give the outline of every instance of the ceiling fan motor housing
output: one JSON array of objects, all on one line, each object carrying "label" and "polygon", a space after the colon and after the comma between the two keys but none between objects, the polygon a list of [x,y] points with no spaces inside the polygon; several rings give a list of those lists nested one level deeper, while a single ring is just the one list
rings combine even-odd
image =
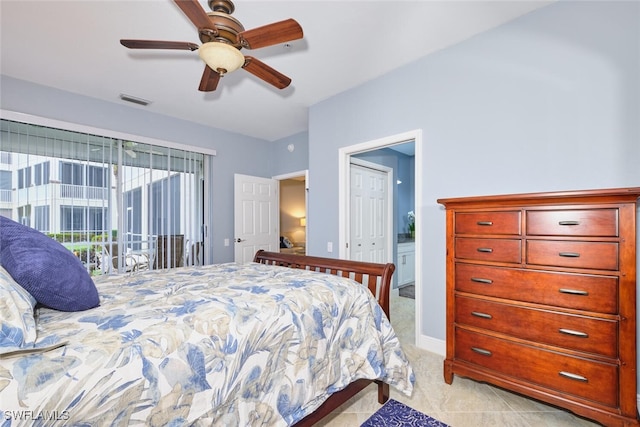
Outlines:
[{"label": "ceiling fan motor housing", "polygon": [[212,11],[207,13],[212,24],[212,28],[203,28],[199,29],[199,37],[202,43],[213,42],[221,42],[229,44],[241,49],[242,47],[238,41],[238,34],[244,30],[243,25],[236,19],[230,16],[234,11],[235,7],[232,1],[228,0],[209,0],[208,4]]},{"label": "ceiling fan motor housing", "polygon": [[239,21],[225,13],[213,11],[215,12],[208,12],[207,14],[212,23],[212,29],[199,29],[199,37],[202,43],[213,42],[223,42],[234,46],[240,49],[242,47],[238,41],[238,34],[244,30],[243,26]]}]

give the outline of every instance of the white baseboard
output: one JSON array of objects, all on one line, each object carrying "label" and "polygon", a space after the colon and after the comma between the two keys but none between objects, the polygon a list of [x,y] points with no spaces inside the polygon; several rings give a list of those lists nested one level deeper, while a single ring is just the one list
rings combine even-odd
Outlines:
[{"label": "white baseboard", "polygon": [[444,357],[446,356],[446,341],[428,336],[424,335],[419,335],[418,338],[417,347],[424,350],[437,354]]},{"label": "white baseboard", "polygon": [[[426,335],[417,335],[417,341],[416,346],[421,349],[427,351],[446,357],[446,340],[437,339]],[[399,297],[399,288],[392,288],[390,294],[391,297]],[[420,326],[416,324],[416,329]]]}]

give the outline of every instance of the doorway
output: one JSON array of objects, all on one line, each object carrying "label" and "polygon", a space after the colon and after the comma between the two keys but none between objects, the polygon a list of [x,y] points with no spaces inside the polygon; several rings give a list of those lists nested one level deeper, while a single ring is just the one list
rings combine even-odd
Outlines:
[{"label": "doorway", "polygon": [[280,252],[302,255],[306,255],[307,237],[306,229],[307,221],[308,171],[306,170],[275,176],[272,178],[279,181],[279,226],[281,242],[280,243]]},{"label": "doorway", "polygon": [[[422,190],[422,178],[423,174],[422,167],[422,129],[415,130],[341,148],[339,152],[339,252],[340,259],[348,257],[347,246],[350,236],[349,212],[350,208],[350,166],[352,157],[364,153],[385,148],[398,148],[410,142],[414,143],[414,172],[412,177],[414,186],[414,214],[416,229],[414,245],[415,249],[414,255],[416,261],[414,266],[415,280],[415,297],[414,301],[415,317],[415,343],[419,341],[422,319],[421,310],[417,309],[421,304],[422,292],[421,286],[423,277],[422,266],[419,261],[422,257],[422,239],[419,225],[422,217],[422,204],[421,200]],[[392,295],[398,296],[398,289],[393,289]]]}]

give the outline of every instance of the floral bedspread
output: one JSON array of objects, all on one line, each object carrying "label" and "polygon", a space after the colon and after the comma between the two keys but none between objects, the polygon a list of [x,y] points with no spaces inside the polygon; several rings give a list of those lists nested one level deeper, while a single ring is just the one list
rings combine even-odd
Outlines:
[{"label": "floral bedspread", "polygon": [[397,338],[382,310],[366,287],[337,276],[253,263],[242,265],[232,263],[116,276],[105,276],[95,279],[102,305],[89,311],[70,313],[41,308],[37,312],[38,344],[67,343],[47,351],[0,358],[0,425],[148,425],[283,426],[292,424],[312,412],[331,394],[359,378],[381,379],[408,395],[412,391],[414,376]]}]

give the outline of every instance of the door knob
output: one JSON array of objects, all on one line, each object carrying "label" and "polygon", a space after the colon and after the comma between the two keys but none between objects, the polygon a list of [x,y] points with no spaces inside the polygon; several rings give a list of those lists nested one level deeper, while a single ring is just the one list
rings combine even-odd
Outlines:
[{"label": "door knob", "polygon": [[236,240],[237,243],[240,243],[244,241],[244,239],[238,238]]}]

